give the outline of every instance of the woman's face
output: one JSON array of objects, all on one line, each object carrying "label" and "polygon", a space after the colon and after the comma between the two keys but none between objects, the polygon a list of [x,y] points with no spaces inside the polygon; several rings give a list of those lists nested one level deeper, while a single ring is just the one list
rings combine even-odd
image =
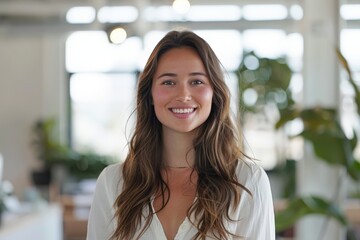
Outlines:
[{"label": "woman's face", "polygon": [[172,130],[178,132],[190,132],[196,129],[207,120],[211,111],[213,91],[203,63],[196,51],[191,48],[185,47],[181,48],[175,48],[168,51],[161,56],[152,83],[152,95],[155,112],[158,119],[162,124],[164,130]]}]

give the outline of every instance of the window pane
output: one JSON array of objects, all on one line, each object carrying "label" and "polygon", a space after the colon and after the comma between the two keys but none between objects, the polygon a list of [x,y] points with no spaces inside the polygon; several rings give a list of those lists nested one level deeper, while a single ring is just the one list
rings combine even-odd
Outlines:
[{"label": "window pane", "polygon": [[261,29],[259,30],[247,30],[243,32],[244,50],[247,51],[254,51],[257,55],[261,57],[276,58],[280,56],[286,56],[286,48],[283,47],[287,45],[286,32],[282,30],[265,30]]},{"label": "window pane", "polygon": [[341,31],[341,50],[346,59],[349,61],[350,67],[353,71],[360,71],[360,49],[359,45],[360,41],[360,29],[345,29]]},{"label": "window pane", "polygon": [[187,20],[192,21],[235,21],[240,20],[241,16],[241,9],[239,6],[233,5],[220,5],[204,6],[197,5],[191,7],[189,12],[186,16]]},{"label": "window pane", "polygon": [[202,30],[200,31],[195,31],[196,33],[207,41],[212,48],[223,65],[228,71],[232,71],[236,69],[239,65],[241,61],[242,55],[242,41],[240,32],[236,30]]},{"label": "window pane", "polygon": [[141,53],[141,39],[137,37],[128,38],[124,43],[117,45],[112,44],[108,41],[107,34],[103,31],[79,31],[81,32],[76,32],[70,35],[66,43],[66,67],[69,72],[98,72],[121,71],[132,71],[138,67],[138,58]]},{"label": "window pane", "polygon": [[136,74],[112,74],[90,73],[80,73],[72,75],[70,82],[70,91],[72,107],[72,113],[73,145],[74,149],[81,151],[91,150],[101,154],[114,156],[122,160],[126,156],[127,150],[127,142],[126,138],[132,126],[132,118],[128,119],[134,109],[135,100]]},{"label": "window pane", "polygon": [[[111,154],[123,159],[127,152],[127,139],[130,135],[134,117],[130,118],[131,120],[127,128],[126,123],[134,107],[136,91],[136,74],[120,74],[119,72],[134,72],[142,70],[151,52],[160,39],[166,34],[168,30],[157,30],[146,33],[142,41],[136,37],[127,39],[122,45],[113,45],[109,43],[105,32],[101,31],[76,32],[70,35],[66,47],[66,67],[69,72],[74,72],[70,81],[71,98],[73,109],[73,141],[75,149],[83,151],[89,149],[102,154]],[[232,95],[231,107],[233,112],[237,111],[239,102],[238,93],[238,78],[231,72],[236,71],[242,59],[244,50],[249,51],[253,50],[261,57],[276,58],[280,56],[287,57],[292,68],[299,72],[301,71],[302,46],[303,42],[301,35],[295,33],[287,35],[283,30],[248,30],[241,34],[238,30],[230,29],[226,30],[193,30],[209,43],[227,71],[226,80]],[[263,158],[264,166],[268,169],[272,168],[275,160],[279,157],[276,145],[266,149],[261,149],[254,143],[249,145],[257,158]],[[248,140],[250,144],[254,133],[257,137],[261,136],[265,139],[273,139],[276,133],[272,131],[265,133],[253,128],[248,128],[243,130],[251,135]],[[302,85],[302,80],[300,76],[292,80],[292,87],[300,96]]]},{"label": "window pane", "polygon": [[340,11],[341,17],[346,20],[359,20],[360,18],[360,4],[345,4],[341,6]]},{"label": "window pane", "polygon": [[112,7],[106,6],[101,8],[100,9],[98,13],[98,20],[102,23],[111,23],[130,22],[134,22],[138,17],[138,9],[132,6],[122,6]]},{"label": "window pane", "polygon": [[[342,125],[346,134],[350,137],[352,137],[355,131],[357,135],[360,135],[360,125],[359,118],[357,112],[357,108],[356,104],[354,100],[355,93],[353,88],[350,84],[348,80],[348,74],[342,71],[342,76],[340,84],[341,96],[342,96],[341,103],[341,115]],[[348,62],[353,79],[360,89],[360,51],[359,47],[360,37],[360,29],[345,29],[341,31],[341,46],[340,48],[342,53]],[[355,150],[355,157],[360,160],[360,144],[358,144]]]},{"label": "window pane", "polygon": [[286,19],[288,14],[287,8],[283,5],[273,4],[266,5],[262,4],[257,4],[259,5],[245,5],[243,8],[243,15],[244,19],[249,20],[277,20]]}]

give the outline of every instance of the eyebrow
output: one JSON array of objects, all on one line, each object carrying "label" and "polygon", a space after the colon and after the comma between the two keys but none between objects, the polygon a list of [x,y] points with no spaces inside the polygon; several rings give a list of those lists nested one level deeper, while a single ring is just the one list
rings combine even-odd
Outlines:
[{"label": "eyebrow", "polygon": [[[178,74],[172,73],[164,73],[160,75],[156,78],[158,79],[164,77],[174,77]],[[207,74],[206,74],[202,72],[193,72],[188,75],[190,76],[199,76],[197,75],[208,77]]]}]

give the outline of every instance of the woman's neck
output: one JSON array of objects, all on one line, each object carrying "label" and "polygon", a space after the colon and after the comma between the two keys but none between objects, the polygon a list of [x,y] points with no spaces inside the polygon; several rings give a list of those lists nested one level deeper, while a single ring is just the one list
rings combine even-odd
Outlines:
[{"label": "woman's neck", "polygon": [[163,131],[163,151],[162,156],[164,163],[165,167],[176,168],[185,168],[190,167],[191,169],[194,165],[195,153],[193,147],[193,139],[194,133],[180,133],[172,131]]}]

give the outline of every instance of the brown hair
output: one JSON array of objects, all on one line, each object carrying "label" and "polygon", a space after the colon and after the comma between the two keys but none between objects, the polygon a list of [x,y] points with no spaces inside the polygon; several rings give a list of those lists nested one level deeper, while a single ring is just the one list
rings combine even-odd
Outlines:
[{"label": "brown hair", "polygon": [[[123,190],[116,200],[114,205],[116,209],[115,217],[117,225],[116,229],[112,236],[113,239],[130,239],[139,238],[149,226],[152,220],[153,212],[151,205],[151,198],[160,190],[164,197],[168,188],[161,176],[161,169],[163,165],[161,158],[162,147],[161,124],[156,117],[152,102],[151,92],[153,77],[158,65],[159,58],[167,51],[174,48],[190,47],[196,50],[204,65],[211,83],[214,93],[211,112],[205,123],[199,127],[198,134],[193,143],[196,155],[194,170],[198,173],[197,192],[197,198],[186,215],[195,214],[197,221],[192,224],[199,230],[193,239],[204,239],[210,233],[218,239],[226,239],[228,234],[233,235],[225,228],[224,220],[232,221],[229,215],[229,209],[238,205],[241,189],[248,190],[237,181],[235,170],[238,162],[244,155],[241,150],[238,138],[238,132],[235,124],[231,121],[230,112],[230,96],[229,91],[224,81],[223,70],[217,57],[207,42],[191,31],[171,31],[158,43],[151,54],[139,79],[137,97],[137,117],[135,129],[129,145],[129,152],[123,167]],[[149,215],[144,216],[144,212],[147,207]],[[145,223],[141,222],[145,216]],[[139,236],[135,233],[140,230]],[[144,228],[139,229],[142,224]]]}]

